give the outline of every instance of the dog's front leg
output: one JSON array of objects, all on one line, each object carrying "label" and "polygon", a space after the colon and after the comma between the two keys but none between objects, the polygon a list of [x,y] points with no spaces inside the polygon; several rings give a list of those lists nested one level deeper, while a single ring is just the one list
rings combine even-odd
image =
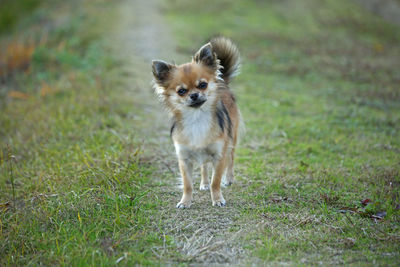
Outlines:
[{"label": "dog's front leg", "polygon": [[223,156],[219,158],[215,160],[214,160],[213,164],[214,166],[214,170],[211,185],[211,194],[213,206],[217,206],[220,207],[225,206],[226,203],[222,195],[221,188],[221,180],[226,168],[226,156]]},{"label": "dog's front leg", "polygon": [[193,188],[192,179],[192,174],[193,168],[192,164],[189,160],[185,159],[179,159],[179,166],[183,182],[183,194],[181,200],[177,205],[176,207],[179,208],[189,208],[191,204]]}]

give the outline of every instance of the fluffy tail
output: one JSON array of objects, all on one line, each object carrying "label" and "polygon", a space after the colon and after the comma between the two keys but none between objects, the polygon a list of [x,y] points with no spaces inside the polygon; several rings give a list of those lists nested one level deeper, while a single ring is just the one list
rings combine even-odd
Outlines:
[{"label": "fluffy tail", "polygon": [[238,49],[234,43],[230,39],[223,37],[216,37],[212,39],[211,38],[210,43],[211,43],[213,52],[216,54],[222,68],[220,69],[221,75],[225,82],[229,83],[232,78],[239,74],[240,62],[240,54]]}]

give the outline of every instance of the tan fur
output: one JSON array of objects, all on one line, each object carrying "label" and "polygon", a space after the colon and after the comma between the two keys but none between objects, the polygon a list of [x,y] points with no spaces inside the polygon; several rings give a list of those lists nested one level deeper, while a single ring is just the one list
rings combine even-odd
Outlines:
[{"label": "tan fur", "polygon": [[[192,62],[176,66],[160,61],[153,61],[153,71],[156,83],[156,91],[161,101],[165,106],[174,122],[171,134],[175,146],[183,182],[183,194],[177,208],[185,208],[191,205],[193,189],[192,171],[195,163],[201,163],[201,177],[200,190],[210,190],[213,206],[224,206],[225,202],[221,190],[222,175],[226,174],[226,184],[231,185],[234,179],[234,152],[237,141],[240,116],[233,93],[228,86],[228,81],[236,74],[239,63],[239,55],[236,46],[227,38],[212,41],[219,46],[213,49],[210,43],[203,46],[196,54]],[[208,177],[208,169],[207,164],[211,161],[213,168],[213,174],[210,187]],[[221,61],[230,64],[222,67],[216,51],[225,58]],[[219,69],[227,69],[230,76],[225,76]]]}]

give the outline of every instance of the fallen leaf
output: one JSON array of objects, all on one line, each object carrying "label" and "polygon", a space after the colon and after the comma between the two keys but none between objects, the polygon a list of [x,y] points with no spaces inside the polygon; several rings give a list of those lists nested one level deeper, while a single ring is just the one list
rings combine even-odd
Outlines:
[{"label": "fallen leaf", "polygon": [[338,212],[343,213],[351,212],[354,213],[358,214],[363,217],[374,219],[382,220],[387,214],[386,211],[380,211],[378,210],[380,206],[381,202],[379,200],[373,202],[371,199],[368,198],[361,200],[360,203],[362,207],[353,207],[355,208],[349,207],[343,207],[338,210]]},{"label": "fallen leaf", "polygon": [[365,206],[369,203],[372,202],[371,199],[367,198],[363,200],[362,199],[361,203],[364,207]]},{"label": "fallen leaf", "polygon": [[25,100],[29,98],[30,96],[29,94],[13,90],[12,90],[8,92],[8,97],[17,99],[21,99]]}]

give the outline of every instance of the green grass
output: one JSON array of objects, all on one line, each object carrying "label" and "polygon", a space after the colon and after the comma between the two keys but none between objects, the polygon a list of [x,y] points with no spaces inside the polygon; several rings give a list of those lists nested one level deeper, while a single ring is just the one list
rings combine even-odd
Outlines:
[{"label": "green grass", "polygon": [[38,0],[22,0],[18,1],[8,0],[2,0],[1,2],[2,8],[0,8],[0,33],[11,32],[16,24],[24,15],[28,15],[36,9],[41,2]]},{"label": "green grass", "polygon": [[[400,200],[400,137],[399,130],[400,114],[399,67],[398,56],[400,52],[400,29],[383,21],[354,4],[343,1],[277,1],[225,1],[218,4],[203,2],[196,4],[179,1],[170,9],[169,20],[175,30],[180,50],[191,52],[212,35],[221,34],[228,36],[237,42],[243,56],[242,74],[231,84],[237,96],[247,129],[238,152],[239,178],[249,185],[239,194],[256,208],[243,208],[243,218],[252,216],[267,223],[265,229],[253,237],[258,240],[253,253],[267,262],[305,264],[374,263],[395,265],[399,263],[400,214],[398,207]],[[375,221],[367,215],[338,212],[344,208],[362,208],[361,201],[369,197],[375,203],[366,208],[371,215],[386,210],[385,220]]]},{"label": "green grass", "polygon": [[[29,67],[1,78],[0,97],[0,265],[111,265],[118,263],[125,265],[201,264],[205,260],[186,252],[182,244],[195,243],[191,237],[201,236],[196,227],[216,227],[203,232],[211,231],[213,242],[225,234],[232,251],[247,251],[231,260],[238,264],[277,265],[287,263],[293,265],[341,264],[362,265],[398,265],[400,256],[400,194],[400,92],[398,88],[400,73],[400,30],[349,1],[202,1],[198,3],[185,1],[170,1],[163,7],[178,50],[188,58],[212,35],[223,34],[237,42],[243,57],[242,73],[232,83],[247,129],[238,149],[236,161],[237,184],[226,190],[228,205],[224,210],[202,208],[210,204],[196,202],[190,211],[178,211],[173,208],[179,197],[179,189],[171,187],[175,169],[167,170],[157,149],[159,128],[151,123],[152,114],[162,110],[149,110],[147,99],[142,99],[128,88],[146,86],[149,69],[135,61],[136,70],[126,73],[131,66],[110,47],[123,1],[45,1],[20,18],[15,18],[13,34],[3,33],[0,42],[6,44],[11,39],[24,43],[33,42],[35,46]],[[382,221],[370,217],[382,211],[387,212]],[[362,206],[361,201],[368,198],[373,202],[366,207]],[[229,239],[237,233],[242,233],[235,239]]]},{"label": "green grass", "polygon": [[[3,98],[1,103],[0,128],[1,145],[0,162],[0,265],[104,265],[114,264],[118,259],[135,263],[145,264],[155,258],[148,244],[163,244],[165,239],[155,233],[149,226],[153,222],[151,218],[159,202],[149,184],[149,174],[153,171],[150,165],[140,160],[141,144],[130,128],[135,111],[130,100],[124,97],[119,70],[121,63],[116,57],[110,55],[110,50],[101,35],[112,29],[107,20],[116,17],[116,6],[103,1],[98,1],[87,4],[76,1],[65,3],[60,1],[42,6],[30,17],[32,23],[31,27],[19,33],[22,43],[26,35],[36,34],[38,24],[44,20],[49,27],[45,42],[37,43],[27,72],[23,72],[7,77],[2,87]],[[27,94],[21,99],[6,95],[11,89]],[[64,19],[63,23],[56,23],[60,17]],[[51,89],[43,92],[45,84]]]}]

